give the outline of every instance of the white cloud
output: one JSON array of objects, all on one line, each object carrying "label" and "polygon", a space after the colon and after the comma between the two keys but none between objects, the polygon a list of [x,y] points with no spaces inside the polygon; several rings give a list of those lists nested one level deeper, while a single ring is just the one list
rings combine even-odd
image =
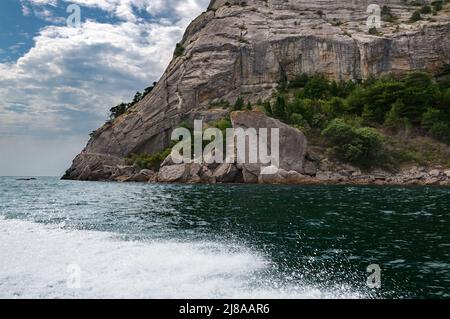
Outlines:
[{"label": "white cloud", "polygon": [[[175,44],[181,37],[187,21],[178,16],[178,22],[170,26],[166,23],[124,22],[117,24],[107,24],[88,21],[79,29],[62,26],[50,26],[43,29],[34,39],[35,43],[34,47],[14,64],[0,63],[0,98],[3,102],[0,106],[0,134],[11,132],[26,125],[28,129],[47,130],[67,130],[71,117],[67,115],[67,110],[92,114],[105,118],[109,108],[120,102],[129,100],[136,89],[142,89],[158,79],[171,58]],[[192,18],[199,13],[192,11]]]},{"label": "white cloud", "polygon": [[[51,148],[65,149],[66,142],[76,135],[77,140],[75,148],[80,149],[80,136],[85,136],[84,143],[88,138],[87,134],[105,121],[109,108],[123,101],[130,101],[136,90],[141,90],[159,79],[172,56],[175,44],[181,37],[189,21],[196,17],[206,6],[209,0],[174,0],[170,1],[152,0],[73,0],[69,2],[90,6],[95,6],[122,19],[120,23],[110,24],[87,20],[77,29],[63,25],[47,26],[34,36],[34,47],[14,63],[0,63],[0,175],[14,170],[14,157],[30,154],[21,149],[30,145],[41,145],[44,152],[52,153]],[[34,12],[41,10],[43,5],[62,5],[56,0],[24,0],[24,6],[33,6]],[[133,8],[150,12],[157,17],[156,22],[144,21]],[[72,153],[59,165],[51,164],[55,167],[67,167]],[[50,168],[42,164],[46,175]],[[33,161],[33,156],[29,156],[28,161]],[[4,154],[10,154],[7,160]],[[38,167],[30,163],[30,167]],[[52,17],[51,12],[46,17]],[[21,166],[25,165],[19,160]],[[57,137],[58,141],[52,141]]]},{"label": "white cloud", "polygon": [[[199,13],[204,10],[210,1],[208,0],[59,0],[59,3],[72,4],[77,4],[81,6],[100,9],[114,15],[123,20],[131,22],[135,22],[139,20],[139,18],[135,11],[145,11],[154,17],[163,14],[169,14],[178,18],[192,18],[194,13]],[[36,7],[45,5],[58,6],[58,0],[20,0],[24,3],[27,3]]]},{"label": "white cloud", "polygon": [[33,10],[35,16],[45,21],[56,24],[63,24],[66,22],[66,18],[62,17],[55,16],[51,10],[44,8],[38,7]]},{"label": "white cloud", "polygon": [[20,1],[22,14],[25,16],[30,16],[32,12],[32,9],[26,4],[24,0],[22,0]]}]

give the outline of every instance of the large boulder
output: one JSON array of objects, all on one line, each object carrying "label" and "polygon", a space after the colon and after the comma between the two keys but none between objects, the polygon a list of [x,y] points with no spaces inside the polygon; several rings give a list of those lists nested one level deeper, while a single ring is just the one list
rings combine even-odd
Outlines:
[{"label": "large boulder", "polygon": [[[301,131],[281,122],[262,113],[257,111],[240,111],[231,113],[232,124],[234,128],[251,129],[256,129],[258,139],[263,138],[259,135],[261,129],[267,128],[269,137],[267,145],[269,154],[272,152],[271,147],[271,129],[275,128],[279,129],[279,168],[288,171],[294,171],[302,173],[304,169],[305,156],[307,151],[307,140],[305,136]],[[245,182],[257,182],[261,173],[261,169],[270,165],[259,163],[247,163],[241,163]],[[259,149],[251,145],[247,145],[247,149]],[[246,161],[249,161],[247,155]]]},{"label": "large boulder", "polygon": [[163,183],[184,183],[195,184],[199,183],[212,184],[216,182],[216,179],[212,172],[209,170],[207,166],[194,163],[188,164],[182,164],[165,166],[161,167],[161,168],[157,176],[157,181]]},{"label": "large boulder", "polygon": [[184,180],[188,174],[189,170],[189,168],[188,164],[181,164],[177,165],[165,166],[161,168],[158,174],[157,180],[160,182],[165,183],[184,182]]},{"label": "large boulder", "polygon": [[241,173],[237,168],[236,165],[232,164],[224,163],[219,166],[214,172],[214,176],[217,182],[220,183],[234,183],[239,182]]}]

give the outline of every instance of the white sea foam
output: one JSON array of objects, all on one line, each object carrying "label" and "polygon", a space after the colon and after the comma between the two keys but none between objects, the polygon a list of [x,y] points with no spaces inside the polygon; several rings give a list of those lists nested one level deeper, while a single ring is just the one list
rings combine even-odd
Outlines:
[{"label": "white sea foam", "polygon": [[[48,226],[25,221],[0,219],[0,298],[208,298],[353,298],[364,297],[356,293],[346,293],[299,285],[276,284],[269,287],[270,278],[264,278],[264,272],[271,263],[261,255],[243,247],[233,247],[227,244],[208,242],[198,242],[182,243],[173,241],[161,242],[131,242],[118,239],[112,234],[99,232],[63,229],[57,226]],[[72,264],[78,264],[81,270],[81,289],[71,289],[67,288],[67,267]]]}]

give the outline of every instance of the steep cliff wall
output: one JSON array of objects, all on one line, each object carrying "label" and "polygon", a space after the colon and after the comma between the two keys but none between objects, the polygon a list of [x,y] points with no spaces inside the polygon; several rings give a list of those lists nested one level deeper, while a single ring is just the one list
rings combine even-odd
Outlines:
[{"label": "steep cliff wall", "polygon": [[65,177],[72,179],[103,179],[112,174],[111,170],[130,154],[143,152],[152,153],[167,147],[171,130],[186,118],[215,117],[223,116],[221,110],[206,111],[210,105],[222,99],[233,102],[240,94],[253,101],[271,96],[276,87],[282,73],[291,78],[300,73],[322,73],[334,79],[361,79],[389,72],[401,73],[412,69],[425,69],[434,73],[450,62],[450,10],[448,5],[429,21],[407,22],[412,13],[419,8],[404,0],[386,1],[374,1],[381,6],[387,5],[398,19],[396,23],[384,23],[376,35],[370,35],[366,25],[368,5],[375,2],[364,0],[249,0],[245,1],[229,0],[213,0],[207,10],[190,24],[181,42],[185,52],[174,58],[152,92],[128,112],[98,130],[82,153],[78,155]]}]

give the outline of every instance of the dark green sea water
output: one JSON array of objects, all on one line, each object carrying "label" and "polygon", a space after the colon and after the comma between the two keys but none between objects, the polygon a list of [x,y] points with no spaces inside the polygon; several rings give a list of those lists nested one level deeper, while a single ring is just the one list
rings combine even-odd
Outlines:
[{"label": "dark green sea water", "polygon": [[[0,297],[152,297],[220,298],[224,297],[315,298],[450,298],[450,188],[404,187],[295,186],[220,185],[209,186],[189,185],[151,185],[60,181],[55,178],[41,178],[35,181],[18,181],[14,178],[0,178]],[[66,290],[64,268],[69,263],[79,263],[84,274],[81,290]],[[380,289],[368,289],[366,267],[377,263],[382,269],[382,285]]]}]

